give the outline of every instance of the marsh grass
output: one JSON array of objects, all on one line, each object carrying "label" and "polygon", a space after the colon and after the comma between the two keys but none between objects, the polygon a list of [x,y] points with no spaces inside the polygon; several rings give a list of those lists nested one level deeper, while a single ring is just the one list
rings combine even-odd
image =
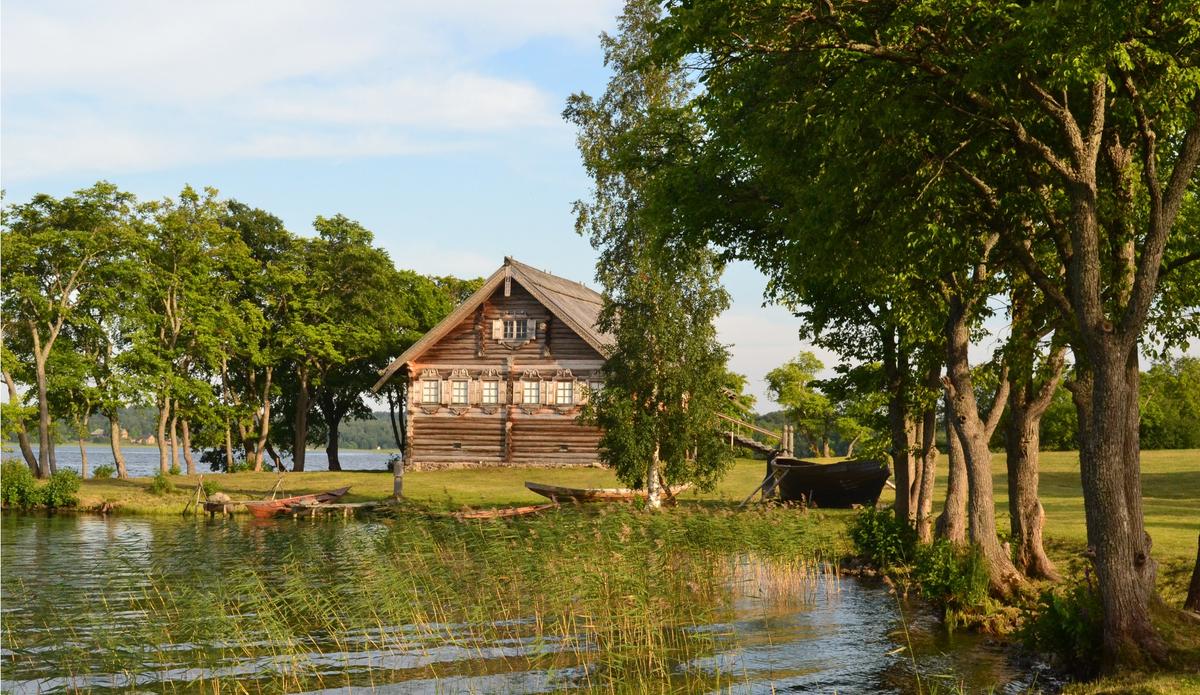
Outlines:
[{"label": "marsh grass", "polygon": [[65,687],[218,692],[237,686],[239,692],[278,692],[430,680],[448,685],[444,689],[503,688],[504,678],[523,673],[544,688],[604,692],[680,692],[721,690],[739,683],[739,673],[695,664],[736,647],[732,633],[698,628],[723,624],[743,596],[784,609],[838,587],[824,560],[836,555],[816,518],[790,510],[641,512],[629,507],[604,507],[594,510],[566,509],[552,516],[480,524],[401,513],[377,534],[351,534],[295,545],[282,560],[250,563],[210,581],[184,582],[168,571],[154,571],[137,587],[113,585],[95,596],[84,616],[47,614],[43,631],[36,637],[5,631],[5,645],[17,655],[33,655],[42,663],[51,660]]}]

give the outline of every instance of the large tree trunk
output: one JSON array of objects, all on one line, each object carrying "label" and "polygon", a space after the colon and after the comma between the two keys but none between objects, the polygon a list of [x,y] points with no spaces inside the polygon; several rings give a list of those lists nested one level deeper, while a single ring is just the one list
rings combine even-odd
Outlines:
[{"label": "large tree trunk", "polygon": [[119,415],[116,409],[107,415],[110,423],[110,444],[117,469],[119,479],[126,479],[128,475],[126,463],[121,448],[121,429]]},{"label": "large tree trunk", "polygon": [[[919,459],[920,469],[916,510],[918,536],[921,541],[927,543],[931,541],[933,536],[933,522],[932,509],[936,469],[937,450],[935,444],[935,438],[937,426],[937,408],[931,408],[924,413],[920,429],[921,446]],[[935,380],[938,374],[934,372]]]},{"label": "large tree trunk", "polygon": [[948,466],[947,491],[943,510],[936,522],[935,535],[957,545],[966,544],[967,471],[961,441],[953,424],[953,405],[947,393],[944,401],[945,409],[944,423],[946,432]]},{"label": "large tree trunk", "polygon": [[[15,423],[15,428],[18,438],[19,447],[27,465],[36,477],[40,471],[37,458],[32,449],[26,428],[26,422]],[[3,370],[2,373],[9,396],[9,403],[18,404],[20,400],[13,378],[7,370]]]},{"label": "large tree trunk", "polygon": [[1094,358],[1076,368],[1081,373],[1075,382],[1074,397],[1080,421],[1081,439],[1080,458],[1089,547],[1093,554],[1103,612],[1104,661],[1112,666],[1147,666],[1147,659],[1158,662],[1165,658],[1165,647],[1150,620],[1150,602],[1154,592],[1156,566],[1150,555],[1150,538],[1146,532],[1142,515],[1138,447],[1138,396],[1139,381],[1135,349],[1127,362],[1113,346],[1114,339],[1104,339],[1103,349],[1093,350]]},{"label": "large tree trunk", "polygon": [[226,472],[232,472],[235,464],[232,448],[233,448],[232,439],[232,429],[228,419],[225,424],[225,446]]},{"label": "large tree trunk", "polygon": [[304,471],[305,467],[306,448],[308,432],[308,412],[310,408],[308,389],[308,366],[302,363],[297,372],[299,387],[297,392],[294,417],[293,466],[293,471]]},{"label": "large tree trunk", "polygon": [[261,400],[262,404],[258,438],[255,448],[253,471],[262,471],[266,441],[269,434],[270,412],[270,392],[272,376],[272,366],[267,366],[265,370],[265,382],[262,393]]},{"label": "large tree trunk", "polygon": [[89,476],[89,463],[87,455],[85,437],[81,434],[78,438],[78,442],[81,458],[81,469],[80,476],[85,479]]},{"label": "large tree trunk", "polygon": [[179,457],[178,416],[178,402],[176,402],[170,419],[169,432],[171,460],[171,471],[177,471],[181,470]]},{"label": "large tree trunk", "polygon": [[50,432],[51,426],[51,421],[49,412],[47,378],[45,366],[45,361],[41,356],[35,341],[35,368],[39,407],[39,433],[38,470],[37,474],[39,478],[48,478],[54,472],[51,460],[52,441]]},{"label": "large tree trunk", "polygon": [[1009,424],[1006,436],[1006,456],[1011,536],[1016,567],[1029,577],[1057,580],[1059,576],[1053,564],[1046,555],[1042,541],[1045,513],[1038,497],[1039,432],[1040,416],[1032,416],[1026,407],[1010,398]]},{"label": "large tree trunk", "polygon": [[[1023,580],[997,537],[990,452],[988,442],[991,433],[980,415],[969,363],[969,330],[966,313],[967,307],[959,296],[951,296],[947,324],[947,387],[954,406],[954,426],[961,440],[966,464],[968,497],[968,531],[971,542],[978,547],[988,572],[990,590],[996,594],[1007,598]],[[1003,398],[997,398],[992,411],[1003,408]]]},{"label": "large tree trunk", "polygon": [[883,360],[888,391],[888,422],[891,439],[891,450],[896,488],[895,517],[911,524],[914,519],[914,512],[910,503],[913,473],[913,465],[910,438],[911,425],[907,404],[905,388],[908,377],[908,367],[907,358],[897,344],[897,331],[883,333]]},{"label": "large tree trunk", "polygon": [[157,434],[157,444],[159,452],[160,468],[160,472],[165,475],[169,472],[169,462],[166,439],[167,435],[167,424],[171,407],[171,399],[165,395],[160,401],[158,409]]},{"label": "large tree trunk", "polygon": [[182,444],[183,455],[186,463],[187,475],[195,475],[197,471],[192,453],[189,421],[186,418],[181,420]]},{"label": "large tree trunk", "polygon": [[328,470],[333,471],[342,471],[339,458],[339,435],[340,417],[339,419],[328,422],[328,438],[326,450],[328,461]]},{"label": "large tree trunk", "polygon": [[1183,605],[1184,609],[1191,610],[1200,613],[1200,536],[1198,536],[1198,544],[1197,555],[1187,595]]}]

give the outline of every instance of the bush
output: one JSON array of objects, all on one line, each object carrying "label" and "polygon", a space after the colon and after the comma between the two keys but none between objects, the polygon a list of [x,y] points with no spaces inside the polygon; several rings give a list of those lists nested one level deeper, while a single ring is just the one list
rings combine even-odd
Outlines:
[{"label": "bush", "polygon": [[177,476],[181,474],[181,470],[180,466],[176,463],[172,463],[168,470],[168,474],[173,476]]},{"label": "bush", "polygon": [[115,467],[110,465],[105,464],[96,467],[93,472],[93,479],[108,479],[112,478],[116,471]]},{"label": "bush", "polygon": [[1042,593],[1036,605],[1025,611],[1023,625],[1019,633],[1024,642],[1033,649],[1055,655],[1062,663],[1072,669],[1076,678],[1089,679],[1098,675],[1102,650],[1102,610],[1098,593],[1089,584],[1080,583],[1067,588],[1050,589]]},{"label": "bush", "polygon": [[983,606],[988,596],[988,574],[980,554],[976,548],[958,548],[946,541],[939,539],[932,544],[919,548],[913,570],[914,577],[919,584],[922,595],[932,602],[948,610],[958,610]]},{"label": "bush", "polygon": [[15,460],[9,460],[0,465],[0,498],[5,506],[27,508],[38,506],[41,502],[41,489],[37,486],[35,476],[25,463]]},{"label": "bush", "polygon": [[53,474],[45,487],[41,490],[42,504],[51,508],[72,507],[78,505],[78,494],[81,484],[81,479],[75,471],[70,469],[62,469]]},{"label": "bush", "polygon": [[206,496],[210,496],[220,491],[220,486],[216,481],[210,480],[206,480],[202,482],[202,488]]},{"label": "bush", "polygon": [[175,491],[175,486],[168,476],[160,471],[156,474],[152,480],[149,490],[152,494],[163,496],[171,493]]},{"label": "bush", "polygon": [[914,559],[917,542],[916,532],[908,524],[896,519],[892,511],[873,508],[866,508],[855,518],[850,527],[851,538],[859,554],[867,558],[879,568],[908,564]]}]

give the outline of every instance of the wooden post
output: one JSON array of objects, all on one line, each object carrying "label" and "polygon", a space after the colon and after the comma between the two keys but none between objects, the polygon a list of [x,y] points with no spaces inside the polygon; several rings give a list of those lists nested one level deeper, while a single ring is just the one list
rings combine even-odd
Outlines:
[{"label": "wooden post", "polygon": [[393,461],[393,471],[394,475],[393,482],[393,495],[394,499],[399,500],[403,498],[403,484],[404,462],[402,457],[398,456]]}]

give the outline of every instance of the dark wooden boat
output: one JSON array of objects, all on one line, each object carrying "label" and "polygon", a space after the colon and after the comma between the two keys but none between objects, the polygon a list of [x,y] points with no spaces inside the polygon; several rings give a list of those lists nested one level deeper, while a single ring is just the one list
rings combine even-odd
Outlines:
[{"label": "dark wooden boat", "polygon": [[890,470],[885,462],[876,460],[852,460],[829,464],[819,464],[788,457],[777,457],[773,464],[778,476],[777,492],[781,501],[803,501],[810,506],[826,508],[847,508],[854,505],[875,506],[883,488],[890,475]]},{"label": "dark wooden boat", "polygon": [[[629,501],[640,498],[644,499],[647,495],[646,491],[626,488],[569,488],[527,481],[524,486],[531,491],[555,501],[593,502],[614,501]],[[671,499],[691,486],[690,483],[671,487],[663,492]]]},{"label": "dark wooden boat", "polygon": [[459,520],[508,518],[532,514],[558,507],[556,501],[547,504],[515,507],[498,508],[458,512],[452,515]]},{"label": "dark wooden boat", "polygon": [[301,504],[314,503],[320,504],[332,502],[344,496],[350,488],[348,486],[325,492],[288,497],[273,500],[247,501],[242,503],[251,514],[258,518],[269,518],[282,511]]}]

